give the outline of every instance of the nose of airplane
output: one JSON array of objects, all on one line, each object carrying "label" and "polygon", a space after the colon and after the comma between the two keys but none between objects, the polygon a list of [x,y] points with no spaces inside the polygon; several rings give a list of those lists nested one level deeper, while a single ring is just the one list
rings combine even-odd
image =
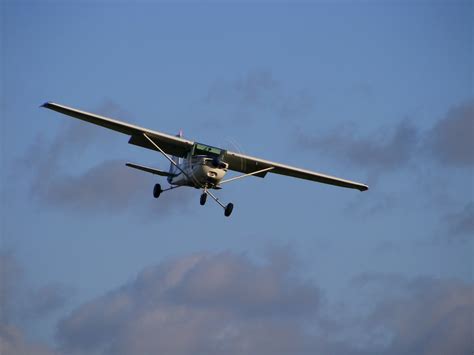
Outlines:
[{"label": "nose of airplane", "polygon": [[212,165],[217,168],[224,168],[226,167],[226,163],[225,163],[220,159],[218,157],[214,157],[212,160]]}]

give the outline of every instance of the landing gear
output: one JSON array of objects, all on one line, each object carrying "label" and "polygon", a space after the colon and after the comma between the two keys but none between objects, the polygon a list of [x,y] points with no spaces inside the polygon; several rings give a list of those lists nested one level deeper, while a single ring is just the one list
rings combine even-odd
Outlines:
[{"label": "landing gear", "polygon": [[205,191],[200,197],[200,205],[203,205],[201,206],[205,205],[207,198],[207,194]]},{"label": "landing gear", "polygon": [[182,186],[172,186],[165,189],[162,189],[160,184],[155,184],[153,190],[153,195],[156,199],[157,198],[161,195],[161,193],[175,189],[180,187]]},{"label": "landing gear", "polygon": [[225,205],[211,192],[206,188],[205,188],[201,197],[200,201],[201,205],[204,205],[206,201],[208,195],[213,199],[214,199],[216,203],[220,205],[224,210],[224,214],[227,218],[228,217],[230,216],[232,212],[234,207],[232,203],[227,203],[229,204]]},{"label": "landing gear", "polygon": [[[208,195],[219,205],[224,209],[224,216],[229,217],[232,213],[234,205],[231,203],[227,203],[229,204],[225,205],[210,191],[209,191],[207,187],[205,187],[200,197],[200,205],[205,205],[207,200]],[[153,195],[156,199],[157,198],[164,192],[177,188],[182,186],[172,186],[168,188],[164,189],[163,190],[160,184],[155,184],[153,190]]]},{"label": "landing gear", "polygon": [[233,205],[232,203],[228,203],[224,210],[224,215],[227,217],[229,217],[231,214],[233,210]]},{"label": "landing gear", "polygon": [[163,190],[162,189],[160,184],[155,184],[154,188],[153,189],[153,194],[154,198],[158,198]]}]

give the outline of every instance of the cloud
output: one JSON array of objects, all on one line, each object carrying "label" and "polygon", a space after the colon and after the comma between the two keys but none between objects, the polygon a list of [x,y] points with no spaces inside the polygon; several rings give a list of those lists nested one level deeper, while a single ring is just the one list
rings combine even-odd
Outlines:
[{"label": "cloud", "polygon": [[308,114],[313,109],[314,99],[309,91],[303,88],[292,92],[285,90],[284,86],[274,76],[271,71],[265,70],[253,70],[246,73],[243,77],[232,80],[222,80],[214,82],[208,91],[204,101],[210,105],[229,105],[234,110],[238,111],[238,121],[248,123],[248,118],[252,113],[265,111],[271,113],[272,115],[284,120],[297,119]]},{"label": "cloud", "polygon": [[19,283],[23,276],[23,270],[12,253],[2,250],[0,253],[0,300],[1,298],[0,307],[0,323],[9,323],[14,314],[13,310],[15,307],[15,295],[18,295]]},{"label": "cloud", "polygon": [[[27,171],[31,177],[31,192],[41,194],[50,187],[52,179],[58,176],[58,172],[62,171],[66,168],[71,165],[71,161],[75,161],[85,153],[89,149],[96,149],[103,144],[108,143],[108,136],[104,134],[104,130],[94,126],[66,116],[60,117],[61,121],[59,128],[55,135],[50,139],[46,138],[43,133],[38,134],[37,138],[28,148],[24,156],[20,158],[19,164],[14,165],[19,167],[15,175],[22,175]],[[110,100],[106,100],[93,111],[105,114],[108,112],[117,112],[117,108],[113,109],[114,105]]]},{"label": "cloud", "polygon": [[55,354],[60,355],[52,349],[46,344],[31,341],[26,338],[24,333],[18,328],[14,326],[0,323],[0,350],[2,355],[25,355],[29,354],[42,355],[53,355]]},{"label": "cloud", "polygon": [[71,291],[62,284],[49,284],[39,288],[32,288],[27,285],[24,278],[24,271],[13,253],[2,250],[0,253],[0,353],[3,355],[19,355],[28,354],[51,355],[56,353],[49,345],[29,339],[24,330],[25,324],[31,325],[31,322],[38,321],[47,317],[53,312],[61,309],[66,303],[70,297]]},{"label": "cloud", "polygon": [[409,121],[405,120],[398,123],[392,128],[386,128],[365,136],[358,136],[357,129],[354,125],[342,125],[336,128],[330,133],[324,136],[312,136],[303,131],[298,134],[298,145],[308,150],[317,150],[325,154],[329,154],[335,156],[344,161],[369,169],[373,172],[377,173],[393,171],[404,166],[411,160],[419,142],[419,130]]},{"label": "cloud", "polygon": [[282,95],[277,107],[277,112],[281,118],[288,120],[293,120],[299,117],[307,115],[312,111],[314,107],[314,102],[315,100],[308,89],[301,89],[292,94]]},{"label": "cloud", "polygon": [[[51,140],[47,139],[42,133],[38,135],[35,142],[32,143],[26,153],[21,159],[21,163],[22,171],[26,169],[31,169],[37,173],[36,179],[38,180],[35,186],[39,186],[41,179],[47,178],[66,161],[70,163],[70,158],[81,156],[87,149],[96,147],[102,143],[109,144],[108,137],[103,130],[93,125],[66,116],[60,117],[61,121],[60,126],[57,132]],[[98,106],[89,111],[108,116],[125,118],[131,116],[128,112],[124,110],[110,99],[106,99]]]},{"label": "cloud", "polygon": [[467,240],[474,236],[474,204],[471,200],[460,210],[454,213],[448,215],[444,218],[448,225],[449,240]]},{"label": "cloud", "polygon": [[280,261],[273,258],[262,264],[257,264],[244,256],[231,253],[209,254],[204,253],[193,255],[146,269],[132,282],[78,308],[59,324],[58,338],[64,351],[68,353],[76,351],[83,353],[100,350],[105,354],[156,353],[178,354],[257,353],[286,353],[303,348],[305,340],[301,332],[301,322],[315,313],[320,305],[320,296],[318,288],[293,277],[288,267],[282,268]]},{"label": "cloud", "polygon": [[[88,152],[96,152],[109,147],[112,143],[105,129],[65,117],[57,133],[50,140],[40,135],[37,140],[31,145],[19,164],[20,168],[17,172],[18,176],[26,175],[30,177],[29,182],[31,195],[40,202],[54,207],[67,208],[87,214],[110,211],[119,212],[126,210],[130,205],[141,206],[151,213],[158,209],[160,213],[186,208],[189,203],[189,194],[178,191],[166,196],[166,204],[156,204],[154,200],[150,198],[154,183],[150,175],[135,171],[125,166],[126,159],[105,160],[88,167],[85,171],[79,172],[75,171],[71,172],[71,164]],[[90,111],[122,119],[131,115],[110,100],[105,100],[100,106]],[[138,203],[144,200],[149,203]]]},{"label": "cloud", "polygon": [[474,303],[472,299],[473,285],[457,280],[422,277],[411,279],[398,275],[362,275],[353,286],[351,294],[363,293],[363,288],[378,288],[380,292],[370,294],[367,299],[368,311],[363,314],[346,309],[355,306],[350,304],[343,308],[333,307],[325,301],[320,289],[314,281],[304,280],[295,267],[294,262],[277,253],[269,256],[265,262],[258,263],[243,255],[229,252],[215,254],[203,253],[180,258],[145,269],[132,281],[80,306],[59,323],[57,336],[62,352],[70,354],[100,353],[105,354],[157,353],[178,354],[315,354],[319,353],[342,354],[469,354],[473,350],[470,317]]},{"label": "cloud", "polygon": [[32,288],[27,285],[24,276],[24,270],[12,252],[0,251],[0,323],[7,324],[35,320],[46,317],[66,305],[72,294],[71,289],[60,283],[51,283],[38,288]]},{"label": "cloud", "polygon": [[132,206],[143,211],[145,216],[154,215],[162,215],[190,209],[192,201],[193,191],[186,191],[182,189],[174,190],[170,193],[163,194],[157,202],[152,196],[152,189],[156,181],[151,175],[126,168],[123,160],[107,160],[90,167],[85,172],[75,175],[67,174],[58,169],[41,189],[36,190],[35,195],[41,202],[57,208],[66,208],[86,214],[103,213],[118,213],[126,211]]},{"label": "cloud", "polygon": [[429,152],[429,156],[438,163],[462,167],[471,166],[474,160],[474,100],[463,103],[452,107],[443,118],[436,122],[433,127],[425,131],[421,130],[408,120],[402,120],[393,125],[362,136],[358,134],[358,127],[354,124],[341,124],[326,135],[315,136],[301,130],[297,136],[297,145],[308,150],[316,150],[336,157],[342,160],[367,169],[374,173],[391,172],[399,168],[406,167],[411,160],[423,158],[422,152]]},{"label": "cloud", "polygon": [[63,308],[68,302],[72,295],[72,290],[64,285],[59,283],[51,283],[36,289],[31,290],[25,295],[28,302],[24,305],[20,316],[26,320],[37,319],[45,317],[59,309]]},{"label": "cloud", "polygon": [[205,99],[207,103],[232,102],[236,102],[240,105],[250,106],[254,106],[258,107],[267,104],[269,100],[273,100],[274,93],[278,89],[279,85],[278,81],[275,80],[271,72],[263,70],[255,70],[249,72],[242,78],[231,81],[217,81],[212,84],[207,94]]},{"label": "cloud", "polygon": [[97,210],[111,209],[115,211],[119,211],[126,208],[135,199],[139,198],[139,193],[143,191],[143,186],[146,180],[145,176],[136,174],[132,171],[124,166],[124,162],[119,160],[107,160],[96,165],[87,170],[83,173],[78,175],[72,175],[62,174],[58,172],[51,176],[46,186],[36,192],[42,200],[52,205],[56,205],[62,207],[72,207],[83,211],[88,209]]},{"label": "cloud", "polygon": [[458,166],[460,167],[471,166],[474,162],[474,100],[470,100],[450,109],[442,119],[438,121],[428,133],[425,144],[426,148],[437,162],[451,166]]},{"label": "cloud", "polygon": [[[349,303],[342,305],[328,302],[315,280],[306,280],[288,250],[280,249],[258,262],[244,255],[231,252],[193,254],[146,268],[139,273],[135,279],[74,309],[57,324],[56,344],[45,344],[31,340],[20,326],[9,321],[3,316],[0,322],[0,344],[3,354],[11,355],[28,354],[149,354],[153,353],[180,354],[316,354],[320,353],[337,355],[374,354],[386,355],[405,354],[472,354],[472,317],[474,284],[455,279],[439,279],[431,277],[410,278],[397,274],[368,273],[357,276],[346,295]],[[37,311],[30,314],[44,315],[63,301],[53,302],[62,288],[51,285],[27,294],[39,296]],[[20,268],[15,258],[4,253],[2,257],[2,270],[11,270],[2,274],[2,282],[11,291]],[[353,298],[364,299],[365,306],[352,302]],[[14,299],[18,294],[9,293]]]},{"label": "cloud", "polygon": [[392,286],[393,275],[382,276],[377,277],[376,284],[380,286],[384,284],[385,290],[366,321],[367,330],[373,334],[384,334],[388,340],[388,346],[379,354],[421,354],[440,355],[449,353],[456,354],[472,354],[474,347],[472,340],[472,310],[474,306],[473,294],[474,286],[457,280],[446,279],[442,280],[428,277],[420,277],[413,279],[396,277],[403,291]]}]

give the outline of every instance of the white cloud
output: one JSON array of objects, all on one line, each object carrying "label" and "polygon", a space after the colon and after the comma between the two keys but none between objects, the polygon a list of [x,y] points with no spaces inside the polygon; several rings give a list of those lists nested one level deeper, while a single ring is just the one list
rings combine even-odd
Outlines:
[{"label": "white cloud", "polygon": [[[454,279],[436,279],[428,277],[409,278],[396,274],[367,274],[359,276],[352,285],[348,300],[353,294],[359,297],[368,290],[366,301],[369,306],[365,312],[354,312],[354,304],[347,304],[342,307],[325,301],[320,289],[314,281],[305,281],[286,250],[271,254],[264,262],[258,263],[246,256],[229,252],[193,254],[143,269],[134,280],[78,307],[57,324],[57,344],[48,345],[31,340],[20,326],[3,317],[0,323],[0,344],[2,355],[51,354],[171,354],[321,354],[349,355],[362,354],[427,354],[432,355],[451,354],[470,355],[474,349],[472,319],[474,285]],[[14,258],[3,255],[2,283],[9,290],[13,290],[15,277],[20,269]],[[39,311],[55,309],[51,305],[57,298],[56,288],[39,288],[37,293],[46,295],[46,301],[39,302]],[[7,312],[11,315],[19,309],[12,306]]]},{"label": "white cloud", "polygon": [[[242,255],[226,252],[217,254],[196,254],[148,268],[142,271],[135,280],[79,307],[59,323],[57,337],[63,352],[69,354],[153,354],[157,353],[176,354],[355,354],[472,354],[472,330],[470,319],[474,302],[471,297],[474,287],[458,280],[443,280],[428,278],[407,279],[396,275],[381,275],[359,278],[360,283],[381,288],[382,292],[373,295],[367,300],[372,306],[366,315],[346,315],[347,308],[334,308],[321,301],[321,292],[316,283],[305,281],[295,273],[292,262],[283,261],[278,254],[269,257],[265,263],[259,264]],[[351,292],[361,292],[355,285]]]},{"label": "white cloud", "polygon": [[73,352],[86,353],[99,350],[106,354],[157,353],[177,354],[252,353],[265,353],[269,351],[275,354],[304,349],[306,340],[302,326],[303,321],[310,318],[318,308],[320,299],[319,290],[312,284],[307,284],[290,275],[290,268],[282,269],[278,259],[270,259],[263,265],[255,264],[245,256],[228,253],[215,254],[199,254],[146,269],[132,282],[76,309],[72,314],[59,323],[58,340],[66,353]]}]

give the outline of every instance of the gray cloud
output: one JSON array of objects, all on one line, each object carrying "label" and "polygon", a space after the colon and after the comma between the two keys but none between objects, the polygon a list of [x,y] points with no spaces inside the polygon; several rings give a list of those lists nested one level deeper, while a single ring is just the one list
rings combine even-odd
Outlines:
[{"label": "gray cloud", "polygon": [[24,278],[24,271],[13,253],[4,251],[0,251],[0,323],[9,324],[33,320],[45,317],[62,308],[70,298],[72,294],[72,290],[64,285],[59,283],[51,283],[38,288],[32,288],[27,285]]},{"label": "gray cloud", "polygon": [[277,106],[277,112],[281,118],[288,120],[293,120],[298,118],[309,114],[313,110],[315,98],[311,94],[309,90],[305,89],[301,89],[296,92],[292,94],[281,95],[279,102]]},{"label": "gray cloud", "polygon": [[397,123],[392,127],[387,127],[363,136],[359,135],[356,124],[344,124],[337,127],[326,135],[312,135],[307,132],[300,131],[296,137],[298,146],[310,150],[316,150],[336,157],[342,160],[367,169],[374,173],[390,172],[407,165],[412,159],[422,157],[422,152],[427,152],[437,162],[454,166],[470,166],[474,161],[474,110],[474,99],[451,108],[442,119],[435,123],[431,129],[423,132],[410,121],[404,120]]},{"label": "gray cloud", "polygon": [[385,289],[381,298],[366,321],[367,329],[374,334],[385,334],[389,346],[379,354],[467,354],[472,354],[474,347],[472,340],[472,312],[474,305],[473,295],[474,287],[458,280],[443,280],[426,277],[411,279],[396,277],[404,292],[393,292],[392,278],[389,274],[389,278],[379,277],[377,282],[380,287],[381,278]]},{"label": "gray cloud", "polygon": [[321,292],[314,282],[305,281],[296,273],[292,262],[282,261],[276,253],[264,263],[257,263],[242,255],[226,252],[217,254],[196,254],[171,261],[143,270],[135,280],[79,307],[59,323],[57,337],[63,352],[70,354],[100,353],[105,354],[156,353],[179,354],[308,354],[322,353],[339,354],[470,354],[472,350],[470,317],[474,302],[472,298],[473,286],[457,280],[442,280],[425,277],[410,279],[397,275],[361,275],[350,292],[362,293],[361,288],[378,288],[379,292],[368,296],[368,314],[347,317],[347,307],[328,308],[322,300]]},{"label": "gray cloud", "polygon": [[46,185],[42,188],[36,191],[40,198],[50,204],[65,207],[71,207],[82,210],[92,209],[93,210],[101,210],[110,209],[117,211],[127,208],[128,204],[139,198],[140,192],[143,192],[143,186],[147,180],[145,176],[141,174],[137,174],[124,166],[124,162],[120,160],[109,160],[100,163],[79,175],[69,175],[56,172],[49,179]]},{"label": "gray cloud", "polygon": [[[78,173],[72,173],[68,171],[83,154],[105,149],[110,149],[112,134],[99,127],[66,117],[60,117],[63,122],[58,131],[51,140],[40,135],[36,141],[30,147],[19,165],[16,175],[30,177],[29,182],[31,195],[39,201],[55,207],[68,208],[84,213],[91,213],[111,211],[118,212],[125,210],[132,204],[142,207],[151,213],[157,212],[164,213],[188,208],[189,202],[189,195],[179,190],[159,199],[167,202],[163,204],[157,202],[150,198],[152,189],[155,180],[150,175],[135,171],[125,166],[126,160],[107,160]],[[130,114],[110,100],[105,100],[98,108],[90,110],[100,114],[129,120]],[[110,156],[117,156],[112,151]],[[137,203],[140,201],[148,201],[145,203]],[[126,143],[123,149],[127,149]]]},{"label": "gray cloud", "polygon": [[425,144],[426,148],[430,151],[435,160],[442,164],[447,164],[453,166],[471,166],[474,162],[474,100],[471,100],[451,108],[443,118],[435,124],[433,128],[428,133]]},{"label": "gray cloud", "polygon": [[133,170],[125,166],[123,160],[107,160],[89,168],[83,173],[76,175],[69,175],[57,170],[41,188],[35,191],[36,196],[42,202],[52,206],[71,209],[83,213],[89,214],[99,212],[122,212],[127,210],[132,206],[141,210],[144,217],[162,215],[182,211],[189,211],[192,201],[193,191],[182,189],[174,190],[170,193],[165,193],[156,201],[152,196],[152,188],[158,180],[149,174]]},{"label": "gray cloud", "polygon": [[[392,126],[361,135],[356,124],[341,124],[328,133],[315,135],[301,130],[295,135],[295,143],[298,148],[312,152],[316,151],[335,158],[341,162],[351,164],[365,170],[368,175],[368,184],[373,187],[377,184],[378,178],[383,174],[398,172],[403,169],[404,174],[408,174],[405,180],[409,189],[415,188],[429,199],[429,204],[439,209],[443,225],[441,229],[448,237],[444,235],[441,239],[460,240],[465,241],[468,234],[472,234],[472,210],[468,208],[461,212],[447,214],[445,201],[459,204],[459,198],[452,193],[455,179],[471,177],[474,147],[474,99],[453,107],[429,129],[422,130],[408,120],[399,121]],[[364,216],[385,212],[403,204],[402,195],[379,191],[374,200],[370,198],[363,201],[356,199],[346,207],[346,211]],[[457,176],[448,169],[453,167],[466,168]],[[439,188],[445,185],[449,188]]]},{"label": "gray cloud", "polygon": [[39,288],[31,290],[25,295],[27,300],[21,312],[21,317],[25,319],[37,319],[48,316],[50,314],[64,307],[70,299],[73,293],[71,289],[60,283],[51,283]]},{"label": "gray cloud", "polygon": [[[244,255],[229,252],[193,254],[146,268],[133,280],[76,308],[57,324],[57,345],[44,344],[30,340],[20,327],[2,317],[0,324],[0,344],[3,354],[11,355],[30,354],[153,354],[157,353],[176,354],[316,354],[320,353],[340,355],[371,354],[389,355],[402,354],[472,354],[472,317],[474,284],[454,279],[439,279],[428,277],[409,278],[398,274],[363,274],[354,279],[349,292],[349,300],[355,296],[366,301],[364,306],[352,304],[332,305],[326,301],[315,281],[304,280],[288,250],[282,249],[269,254],[265,260],[256,262]],[[3,254],[2,264],[2,285],[8,285],[10,291],[15,283],[13,276],[18,275],[20,268],[14,257]],[[52,285],[31,293],[47,300],[56,300],[58,287]],[[40,300],[37,309],[40,315],[49,312],[51,301]]]},{"label": "gray cloud", "polygon": [[453,241],[456,240],[467,240],[474,237],[474,203],[471,201],[465,205],[462,209],[454,213],[449,214],[444,218],[448,225],[449,240]]},{"label": "gray cloud", "polygon": [[16,306],[15,301],[15,297],[18,293],[20,283],[23,277],[23,270],[12,253],[5,251],[0,251],[0,323],[9,323],[13,317],[14,313],[14,309]]},{"label": "gray cloud", "polygon": [[356,135],[357,129],[352,125],[343,125],[338,127],[328,134],[324,136],[312,136],[304,132],[300,132],[297,138],[298,145],[309,150],[317,150],[325,154],[329,154],[337,157],[344,161],[366,168],[376,173],[392,171],[407,164],[411,160],[419,142],[419,133],[417,128],[409,121],[404,120],[398,123],[395,127],[381,130],[378,132],[363,136]]},{"label": "gray cloud", "polygon": [[[59,118],[61,123],[59,128],[55,135],[50,139],[46,138],[44,134],[40,133],[20,160],[18,165],[19,169],[16,171],[16,175],[22,175],[27,172],[32,176],[31,187],[31,192],[40,194],[50,187],[52,181],[65,167],[69,166],[80,157],[89,149],[97,149],[102,144],[111,143],[108,140],[109,136],[101,129],[92,125],[65,116]],[[106,100],[93,111],[104,114],[118,112],[119,110],[112,101]]]},{"label": "gray cloud", "polygon": [[231,102],[236,102],[240,105],[262,106],[268,104],[269,100],[273,101],[274,92],[278,89],[279,84],[274,78],[271,72],[262,70],[249,71],[243,78],[230,81],[217,81],[212,84],[206,96],[205,100],[210,103]]},{"label": "gray cloud", "polygon": [[[70,161],[71,157],[76,157],[80,156],[89,148],[95,148],[101,143],[110,143],[109,140],[110,135],[104,134],[104,130],[87,123],[65,116],[58,115],[61,123],[58,131],[50,141],[43,134],[39,134],[35,142],[33,142],[21,160],[21,165],[24,170],[29,168],[37,173],[37,180],[46,179],[65,161]],[[130,114],[110,99],[106,99],[98,106],[90,111],[100,114],[113,117],[130,117]]]},{"label": "gray cloud", "polygon": [[0,351],[2,355],[28,355],[32,354],[39,355],[58,355],[58,353],[52,349],[46,344],[31,341],[26,338],[24,333],[18,328],[12,325],[0,324]]},{"label": "gray cloud", "polygon": [[0,353],[3,355],[20,355],[29,354],[48,355],[57,354],[49,345],[29,339],[29,338],[23,330],[24,325],[46,318],[53,312],[61,309],[66,303],[72,292],[62,284],[51,284],[38,288],[30,288],[25,282],[23,269],[12,252],[0,251]]},{"label": "gray cloud", "polygon": [[316,312],[319,306],[320,296],[317,287],[292,277],[289,268],[282,269],[280,260],[271,259],[265,264],[255,264],[245,256],[228,253],[215,254],[198,254],[146,269],[140,273],[135,281],[82,306],[59,324],[58,339],[67,353],[76,351],[85,353],[99,349],[105,354],[156,353],[178,354],[251,353],[289,353],[293,350],[304,350],[306,341],[301,331],[301,322]]},{"label": "gray cloud", "polygon": [[317,290],[297,283],[291,284],[291,280],[286,280],[285,275],[289,270],[279,268],[277,260],[272,260],[270,265],[265,267],[252,264],[240,256],[229,253],[225,253],[209,258],[203,259],[188,272],[182,282],[170,292],[171,299],[197,307],[205,307],[231,309],[247,317],[259,317],[279,313],[280,317],[310,314],[317,307],[319,298]]},{"label": "gray cloud", "polygon": [[250,118],[257,112],[267,112],[280,119],[291,120],[300,118],[306,115],[313,109],[314,99],[308,89],[301,89],[294,92],[288,92],[278,80],[274,76],[271,71],[265,70],[254,70],[247,73],[242,77],[232,80],[222,80],[214,82],[209,89],[204,101],[208,104],[213,105],[228,105],[237,113],[228,112],[228,115],[235,118],[235,121],[242,123],[248,123]]}]

